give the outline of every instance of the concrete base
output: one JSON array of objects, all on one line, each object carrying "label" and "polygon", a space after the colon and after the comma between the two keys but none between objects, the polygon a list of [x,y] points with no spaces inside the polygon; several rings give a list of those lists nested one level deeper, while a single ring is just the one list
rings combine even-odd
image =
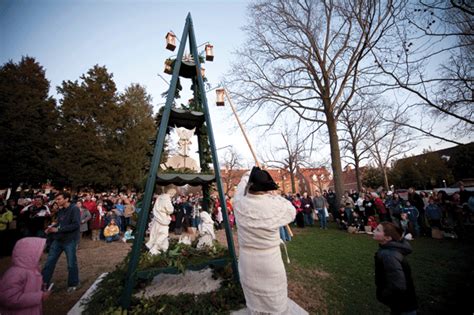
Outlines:
[{"label": "concrete base", "polygon": [[81,303],[84,302],[90,297],[97,287],[97,286],[107,274],[108,273],[102,273],[96,280],[86,292],[82,295],[80,299],[67,314],[70,315],[78,315],[82,314],[84,308]]},{"label": "concrete base", "polygon": [[[302,308],[292,300],[289,297],[288,300],[289,312],[285,315],[309,315],[309,313]],[[231,312],[231,315],[246,315],[250,314],[248,309],[246,308],[242,309],[237,311]]]}]

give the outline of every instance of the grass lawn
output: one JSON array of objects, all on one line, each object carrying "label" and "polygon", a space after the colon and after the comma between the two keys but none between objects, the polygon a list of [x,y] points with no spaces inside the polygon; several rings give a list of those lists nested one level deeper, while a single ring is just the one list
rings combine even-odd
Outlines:
[{"label": "grass lawn", "polygon": [[[293,227],[295,237],[287,244],[291,262],[287,267],[291,297],[296,300],[311,314],[380,314],[389,313],[389,309],[377,301],[375,297],[374,270],[374,255],[379,245],[368,234],[351,234],[336,229],[333,223],[327,231],[314,227],[300,229]],[[437,240],[425,237],[412,241],[413,253],[407,257],[411,266],[419,302],[418,314],[473,314],[474,306],[474,247],[472,226],[469,236],[466,240]]]}]

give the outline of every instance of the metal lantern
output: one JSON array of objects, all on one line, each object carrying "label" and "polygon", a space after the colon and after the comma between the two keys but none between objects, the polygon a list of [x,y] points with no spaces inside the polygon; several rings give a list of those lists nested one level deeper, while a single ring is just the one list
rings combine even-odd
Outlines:
[{"label": "metal lantern", "polygon": [[170,63],[169,63],[165,61],[165,66],[164,73],[168,74],[172,74],[173,73],[173,69]]},{"label": "metal lantern", "polygon": [[219,106],[224,106],[225,102],[224,101],[225,92],[224,88],[218,88],[220,89],[216,89],[216,105]]},{"label": "metal lantern", "polygon": [[206,61],[213,61],[214,57],[213,50],[213,46],[211,44],[207,44],[205,47],[206,59]]},{"label": "metal lantern", "polygon": [[165,38],[166,38],[166,49],[173,51],[175,50],[176,46],[176,35],[172,32],[168,32]]}]

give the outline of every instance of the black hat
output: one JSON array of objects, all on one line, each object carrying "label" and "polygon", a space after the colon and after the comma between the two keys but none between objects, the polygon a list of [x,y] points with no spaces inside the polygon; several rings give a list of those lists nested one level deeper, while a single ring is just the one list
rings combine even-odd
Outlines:
[{"label": "black hat", "polygon": [[269,191],[278,189],[278,185],[274,182],[272,178],[268,172],[264,170],[262,170],[258,167],[253,167],[249,177],[248,187],[250,188],[247,190],[256,192],[261,191]]}]

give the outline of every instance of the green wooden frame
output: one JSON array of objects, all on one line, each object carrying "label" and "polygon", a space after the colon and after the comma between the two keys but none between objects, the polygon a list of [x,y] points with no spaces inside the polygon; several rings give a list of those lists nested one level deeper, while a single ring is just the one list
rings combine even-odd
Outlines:
[{"label": "green wooden frame", "polygon": [[[196,42],[191,14],[188,12],[175,64],[165,106],[156,140],[149,174],[147,179],[142,206],[139,216],[136,233],[126,277],[125,284],[120,303],[123,309],[128,309],[130,305],[132,292],[138,277],[151,276],[160,272],[160,270],[141,271],[137,271],[140,256],[151,207],[152,199],[155,189],[159,164],[163,150],[173,102],[186,43],[186,38],[189,38],[189,44],[191,53],[194,57],[196,66],[197,82],[197,88],[195,91],[199,90],[202,100],[203,110],[212,157],[215,179],[220,200],[228,248],[231,259],[234,277],[235,281],[239,281],[237,262],[232,233],[228,219],[226,205],[217,153],[203,80],[201,73],[201,67]],[[199,147],[199,156],[202,160],[202,148]],[[207,188],[207,184],[203,184],[203,190]],[[209,265],[217,262],[210,260]],[[188,266],[193,270],[197,266]],[[161,270],[161,272],[170,272],[170,270]]]}]

